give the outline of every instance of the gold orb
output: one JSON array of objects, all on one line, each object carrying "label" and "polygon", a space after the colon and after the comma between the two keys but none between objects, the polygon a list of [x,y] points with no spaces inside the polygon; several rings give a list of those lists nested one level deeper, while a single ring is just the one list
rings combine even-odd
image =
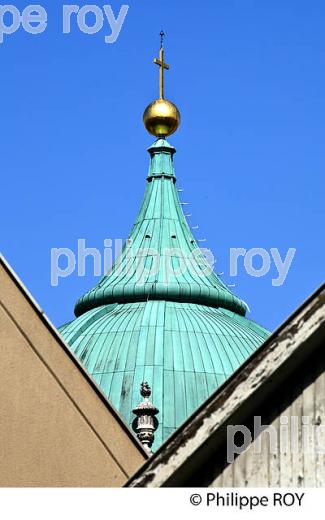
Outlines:
[{"label": "gold orb", "polygon": [[149,133],[157,137],[166,137],[174,133],[180,125],[180,114],[176,106],[170,101],[163,99],[157,99],[150,104],[146,109],[143,116],[143,119],[145,127]]}]

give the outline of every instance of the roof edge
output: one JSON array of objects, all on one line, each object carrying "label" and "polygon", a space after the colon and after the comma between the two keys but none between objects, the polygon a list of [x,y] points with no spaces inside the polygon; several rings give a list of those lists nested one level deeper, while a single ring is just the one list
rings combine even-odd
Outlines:
[{"label": "roof edge", "polygon": [[112,414],[128,437],[134,442],[134,444],[148,460],[148,455],[141,444],[123,420],[118,412],[112,404],[107,399],[105,395],[97,384],[85,370],[80,362],[70,349],[59,332],[36,301],[32,295],[26,287],[13,269],[0,252],[0,263],[4,268],[17,287],[29,302],[47,329],[59,344],[88,382],[97,395]]},{"label": "roof edge", "polygon": [[[291,315],[284,321],[230,378],[199,407],[169,438],[157,451],[150,460],[145,463],[126,483],[124,487],[157,487],[175,485],[175,479],[171,481],[173,474],[180,470],[182,466],[186,464],[186,460],[197,452],[204,441],[202,434],[199,441],[195,437],[204,420],[214,414],[219,414],[217,425],[214,429],[210,426],[209,433],[210,439],[221,428],[232,414],[237,412],[238,408],[243,405],[243,401],[238,398],[234,403],[233,407],[228,407],[226,416],[222,417],[223,412],[218,411],[221,405],[225,408],[225,403],[230,400],[235,391],[242,391],[239,385],[248,380],[254,369],[280,348],[281,341],[287,340],[292,348],[287,347],[282,357],[278,355],[275,362],[270,364],[272,372],[265,378],[265,372],[260,374],[259,384],[251,388],[251,396],[255,394],[258,389],[269,383],[270,378],[274,377],[274,373],[280,370],[283,364],[289,362],[294,354],[303,349],[305,343],[304,336],[297,344],[292,340],[298,335],[303,336],[310,321],[311,317],[317,314],[312,334],[317,332],[321,327],[325,327],[325,282]],[[190,445],[185,447],[185,438]],[[186,458],[184,451],[188,452]]]}]

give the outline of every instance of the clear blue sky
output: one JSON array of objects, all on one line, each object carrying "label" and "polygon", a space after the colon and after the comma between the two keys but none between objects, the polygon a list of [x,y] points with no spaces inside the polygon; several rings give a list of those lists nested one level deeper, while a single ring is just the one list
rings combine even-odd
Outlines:
[{"label": "clear blue sky", "polygon": [[[130,7],[117,42],[104,44],[104,36],[110,32],[107,26],[95,36],[83,35],[74,24],[70,35],[62,35],[62,3],[50,1],[41,2],[48,12],[48,30],[39,36],[28,35],[22,29],[4,39],[0,47],[1,73],[1,251],[56,326],[73,318],[75,300],[97,282],[90,269],[84,279],[73,275],[60,281],[58,287],[50,287],[50,250],[54,247],[68,247],[76,251],[78,238],[85,238],[87,245],[102,250],[104,238],[126,238],[139,208],[145,186],[148,163],[147,148],[153,140],[142,127],[142,113],[146,105],[157,96],[157,68],[151,63],[157,52],[161,27],[166,31],[166,59],[172,66],[167,78],[166,95],[178,104],[182,114],[182,127],[170,140],[177,148],[175,162],[179,187],[186,189],[181,199],[189,202],[193,225],[200,224],[198,238],[207,237],[207,245],[218,258],[217,271],[225,271],[224,282],[236,285],[235,292],[249,304],[252,318],[273,331],[324,279],[324,219],[325,7],[324,0],[276,0],[265,2],[249,0],[171,1],[129,0]],[[267,276],[260,278],[248,276],[240,263],[237,279],[229,277],[229,251],[230,247],[278,249],[283,257],[290,246],[298,249],[283,287],[273,287],[271,282],[276,273],[274,265]],[[121,4],[115,0],[112,5],[116,14]],[[24,8],[28,3],[15,1],[17,7]]]}]

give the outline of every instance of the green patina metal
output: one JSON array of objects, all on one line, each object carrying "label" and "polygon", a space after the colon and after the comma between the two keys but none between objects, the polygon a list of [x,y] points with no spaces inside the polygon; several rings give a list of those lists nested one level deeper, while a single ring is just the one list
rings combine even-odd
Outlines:
[{"label": "green patina metal", "polygon": [[116,408],[131,426],[134,419],[133,408],[138,404],[140,383],[146,379],[152,388],[152,401],[160,410],[158,416],[159,424],[153,449],[157,448],[184,420],[243,363],[268,335],[267,331],[245,317],[245,305],[210,269],[192,234],[182,210],[178,195],[173,160],[175,149],[164,139],[158,139],[148,150],[151,157],[145,196],[135,224],[119,258],[110,272],[91,290],[78,300],[75,309],[76,319],[59,329],[67,342]]},{"label": "green patina metal", "polygon": [[[202,304],[229,309],[244,315],[245,307],[242,301],[231,293],[227,286],[218,278],[214,272],[203,275],[202,270],[206,272],[211,271],[204,256],[200,251],[183,213],[175,185],[176,181],[173,163],[173,156],[176,150],[165,139],[158,139],[149,150],[151,157],[146,193],[139,214],[120,258],[111,271],[101,282],[78,301],[74,312],[78,316],[92,308],[105,304],[144,301],[148,299],[177,301]],[[147,252],[142,260],[136,255],[139,250]],[[185,262],[189,268],[178,274]],[[175,276],[171,271],[170,266],[175,268]],[[154,269],[158,262],[160,267]]]}]

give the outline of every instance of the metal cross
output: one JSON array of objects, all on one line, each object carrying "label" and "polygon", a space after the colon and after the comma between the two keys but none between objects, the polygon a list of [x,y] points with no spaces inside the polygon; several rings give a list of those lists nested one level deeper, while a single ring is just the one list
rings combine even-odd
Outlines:
[{"label": "metal cross", "polygon": [[163,40],[165,35],[163,31],[162,30],[160,34],[161,40],[161,44],[160,48],[159,59],[155,58],[154,63],[158,65],[160,68],[160,89],[159,87],[160,93],[160,99],[164,99],[164,69],[169,70],[170,66],[164,62],[164,55]]}]

